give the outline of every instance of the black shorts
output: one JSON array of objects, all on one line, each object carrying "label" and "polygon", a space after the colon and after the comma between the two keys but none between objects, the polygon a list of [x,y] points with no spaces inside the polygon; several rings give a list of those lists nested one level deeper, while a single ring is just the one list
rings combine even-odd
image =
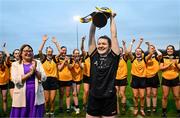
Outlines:
[{"label": "black shorts", "polygon": [[158,88],[160,85],[158,74],[154,75],[156,76],[150,78],[146,78],[146,87]]},{"label": "black shorts", "polygon": [[6,85],[0,85],[0,89],[3,90],[7,90],[8,88],[8,84],[4,84]]},{"label": "black shorts", "polygon": [[72,86],[72,80],[68,81],[59,81],[59,87],[68,87]]},{"label": "black shorts", "polygon": [[172,80],[168,80],[164,78],[162,78],[162,83],[161,84],[166,86],[171,87],[179,86],[180,85],[179,76],[178,77]]},{"label": "black shorts", "polygon": [[87,109],[87,113],[92,116],[113,116],[117,114],[117,97],[118,96],[114,95],[112,97],[100,99],[93,97],[95,96],[89,95]]},{"label": "black shorts", "polygon": [[89,84],[90,82],[90,77],[89,77],[85,75],[83,75],[83,83],[85,83]]},{"label": "black shorts", "polygon": [[13,89],[15,86],[13,82],[11,81],[9,81],[9,89]]},{"label": "black shorts", "polygon": [[55,90],[59,88],[58,83],[58,82],[57,78],[53,77],[47,77],[46,81],[42,83],[44,90]]},{"label": "black shorts", "polygon": [[78,81],[72,81],[72,83],[76,83],[74,84],[78,85],[82,84],[82,80]]},{"label": "black shorts", "polygon": [[142,88],[146,88],[146,79],[147,78],[143,77],[132,76],[131,87],[135,89]]},{"label": "black shorts", "polygon": [[124,78],[126,79],[118,80],[116,78],[115,82],[115,86],[127,86],[128,85],[127,78]]}]

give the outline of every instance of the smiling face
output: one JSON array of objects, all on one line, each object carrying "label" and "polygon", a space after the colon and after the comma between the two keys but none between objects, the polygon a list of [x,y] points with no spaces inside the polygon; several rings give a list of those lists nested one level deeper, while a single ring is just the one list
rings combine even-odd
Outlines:
[{"label": "smiling face", "polygon": [[32,60],[34,55],[33,56],[33,51],[31,47],[27,46],[25,46],[22,50],[21,54],[22,60],[28,61],[28,62]]},{"label": "smiling face", "polygon": [[67,50],[64,46],[62,49],[61,47],[61,54],[62,56],[66,56]]},{"label": "smiling face", "polygon": [[174,47],[170,46],[168,46],[166,50],[167,54],[169,55],[173,55],[174,53]]},{"label": "smiling face", "polygon": [[49,47],[46,49],[46,53],[47,57],[51,58],[53,55],[53,49]]},{"label": "smiling face", "polygon": [[19,60],[19,56],[20,52],[17,48],[13,53],[14,58],[17,60]]},{"label": "smiling face", "polygon": [[110,49],[110,46],[107,39],[103,38],[99,38],[97,44],[97,50],[100,55],[104,55],[107,54]]},{"label": "smiling face", "polygon": [[73,52],[73,56],[75,57],[79,57],[80,55],[78,48],[77,50],[76,48]]},{"label": "smiling face", "polygon": [[142,49],[138,48],[137,48],[135,52],[136,57],[138,58],[142,56]]}]

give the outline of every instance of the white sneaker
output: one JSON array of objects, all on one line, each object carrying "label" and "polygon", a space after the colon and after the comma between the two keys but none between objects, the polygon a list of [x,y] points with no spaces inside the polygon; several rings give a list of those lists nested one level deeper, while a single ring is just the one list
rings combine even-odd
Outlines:
[{"label": "white sneaker", "polygon": [[80,109],[78,108],[76,108],[74,107],[75,114],[79,114],[80,113]]},{"label": "white sneaker", "polygon": [[54,113],[52,112],[50,112],[50,118],[54,118]]}]

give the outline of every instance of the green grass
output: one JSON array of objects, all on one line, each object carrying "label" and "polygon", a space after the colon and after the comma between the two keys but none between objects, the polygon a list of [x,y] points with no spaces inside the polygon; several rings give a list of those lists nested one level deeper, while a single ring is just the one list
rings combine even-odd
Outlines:
[{"label": "green grass", "polygon": [[[79,115],[75,115],[75,114],[73,111],[70,115],[65,113],[59,113],[59,99],[58,101],[59,95],[57,91],[57,94],[55,102],[55,117],[68,118],[72,117],[76,118],[85,117],[85,112],[82,111],[82,99],[83,89],[82,91],[83,86],[81,86],[81,89],[79,97],[79,102],[81,110],[81,113]],[[118,117],[122,117],[125,118],[129,117],[133,117],[132,112],[133,109],[132,90],[129,84],[126,90],[127,102],[127,110],[126,115],[118,115]],[[172,92],[171,91],[169,97],[168,101],[167,114],[168,118],[175,117],[176,117],[176,109],[175,102],[173,98]],[[157,113],[155,114],[151,114],[151,116],[145,117],[150,118],[160,118],[161,116],[161,106],[162,92],[161,87],[158,88],[158,92],[157,109]],[[9,92],[8,95],[8,117],[10,112],[11,106],[11,99],[9,95]],[[129,83],[130,85],[130,71],[128,73],[128,81]],[[128,69],[129,71],[131,67],[130,62],[128,62]],[[2,107],[0,109],[0,115],[2,118]],[[2,100],[0,98],[0,106],[2,106]],[[64,109],[66,108],[65,105],[65,97],[64,100]],[[137,117],[141,117],[139,114]],[[2,99],[2,96],[1,97]]]}]

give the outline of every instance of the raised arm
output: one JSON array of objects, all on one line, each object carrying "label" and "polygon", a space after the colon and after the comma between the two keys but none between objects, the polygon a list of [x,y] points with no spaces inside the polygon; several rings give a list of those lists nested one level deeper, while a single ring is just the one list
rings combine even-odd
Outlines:
[{"label": "raised arm", "polygon": [[88,52],[90,56],[92,53],[96,48],[95,34],[96,28],[94,24],[92,23],[90,28],[89,37],[89,49]]},{"label": "raised arm", "polygon": [[114,18],[116,15],[115,13],[112,13],[110,17],[110,25],[111,37],[112,47],[111,48],[114,53],[118,55],[120,54],[119,45],[117,37],[117,31],[116,24]]},{"label": "raised arm", "polygon": [[52,37],[52,41],[55,45],[58,50],[59,53],[61,53],[61,49],[60,45],[57,40],[56,37]]},{"label": "raised arm", "polygon": [[133,38],[127,50],[128,53],[132,52],[132,48],[135,41],[135,39]]},{"label": "raised arm", "polygon": [[5,61],[7,65],[10,64],[10,55],[6,48],[6,43],[4,43],[2,47],[5,54],[6,54],[6,58]]},{"label": "raised arm", "polygon": [[140,48],[142,43],[144,39],[142,38],[140,38],[140,40],[136,48],[136,49]]},{"label": "raised arm", "polygon": [[82,56],[85,57],[86,57],[87,54],[84,48],[84,43],[86,36],[83,36],[82,39],[81,44],[81,48]]},{"label": "raised arm", "polygon": [[126,43],[123,39],[122,42],[123,50],[123,54],[127,55],[125,54],[127,54],[127,50]]},{"label": "raised arm", "polygon": [[38,51],[40,52],[38,53],[42,53],[43,48],[45,44],[48,39],[48,36],[46,35],[45,34],[42,38],[42,44],[40,46]]},{"label": "raised arm", "polygon": [[132,43],[131,41],[129,48],[127,50],[128,54],[128,58],[132,61],[134,57],[132,53],[132,48],[135,41],[135,39],[132,39]]},{"label": "raised arm", "polygon": [[48,36],[46,35],[45,34],[42,38],[42,43],[39,48],[38,52],[39,52],[40,59],[42,60],[44,57],[42,51],[45,44],[48,39]]},{"label": "raised arm", "polygon": [[123,39],[122,42],[123,48],[123,52],[125,60],[128,60],[128,54],[127,50],[126,43]]}]

